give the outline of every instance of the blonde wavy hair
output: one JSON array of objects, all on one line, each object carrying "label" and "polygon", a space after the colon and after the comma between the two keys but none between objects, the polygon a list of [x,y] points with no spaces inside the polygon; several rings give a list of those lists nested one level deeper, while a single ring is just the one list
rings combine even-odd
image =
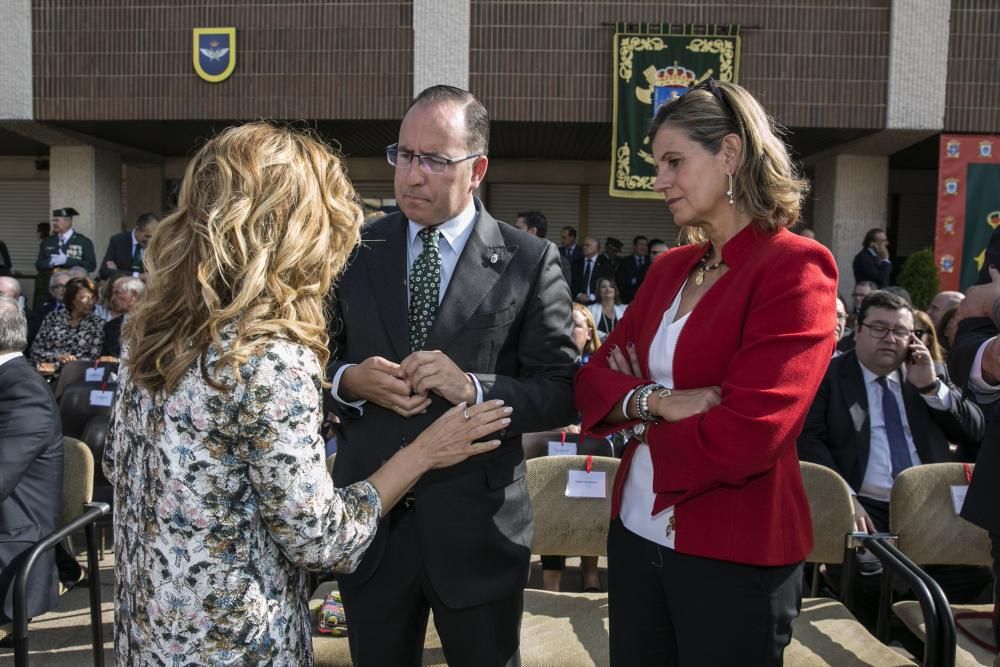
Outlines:
[{"label": "blonde wavy hair", "polygon": [[[159,224],[145,257],[149,277],[147,290],[126,324],[125,337],[129,347],[128,364],[134,383],[152,392],[173,391],[194,362],[199,362],[204,379],[216,389],[232,389],[218,378],[221,369],[229,367],[237,383],[242,379],[238,368],[269,342],[280,337],[312,349],[324,369],[329,358],[326,301],[333,282],[359,241],[363,214],[338,155],[314,135],[265,122],[254,122],[224,130],[198,151],[186,169],[176,210]],[[222,353],[211,378],[204,362],[210,345]],[[234,324],[236,337],[225,350],[221,344],[220,330]]]},{"label": "blonde wavy hair", "polygon": [[584,350],[580,351],[583,354],[593,355],[601,345],[601,342],[598,329],[592,314],[587,306],[574,301],[573,306],[573,311],[581,314],[586,319],[588,335]]},{"label": "blonde wavy hair", "polygon": [[[658,130],[665,125],[682,129],[690,139],[717,155],[727,134],[734,134],[742,140],[742,151],[739,164],[733,176],[733,195],[736,202],[753,220],[753,224],[766,231],[773,231],[793,224],[798,220],[802,202],[808,190],[808,181],[799,174],[780,135],[782,130],[768,115],[760,104],[748,91],[736,84],[709,80],[659,108],[651,124],[648,136],[651,144]],[[681,243],[702,243],[708,240],[702,229],[684,227],[680,236]]]}]

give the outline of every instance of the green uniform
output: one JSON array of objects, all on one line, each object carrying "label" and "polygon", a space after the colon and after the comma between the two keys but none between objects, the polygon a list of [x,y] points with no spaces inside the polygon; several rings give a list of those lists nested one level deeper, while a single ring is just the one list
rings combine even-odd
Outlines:
[{"label": "green uniform", "polygon": [[[47,272],[54,268],[71,268],[79,265],[84,268],[90,273],[96,269],[97,262],[93,244],[91,240],[78,232],[74,231],[64,244],[58,236],[50,236],[41,243],[38,257],[35,264],[36,268],[39,272]],[[65,263],[53,266],[51,258],[60,254],[67,256]]]}]

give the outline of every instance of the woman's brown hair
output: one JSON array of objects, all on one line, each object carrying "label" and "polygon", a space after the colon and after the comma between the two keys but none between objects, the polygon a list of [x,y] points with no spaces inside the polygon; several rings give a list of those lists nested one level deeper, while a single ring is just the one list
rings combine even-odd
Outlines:
[{"label": "woman's brown hair", "polygon": [[[771,231],[794,224],[798,219],[803,199],[808,189],[808,183],[798,172],[781,137],[779,128],[753,96],[738,84],[709,80],[660,107],[654,117],[648,134],[651,144],[660,128],[667,125],[679,128],[692,140],[717,155],[727,134],[740,137],[742,148],[739,164],[733,175],[733,196],[739,206],[764,230]],[[707,239],[699,228],[684,229],[683,242],[703,242]]]}]

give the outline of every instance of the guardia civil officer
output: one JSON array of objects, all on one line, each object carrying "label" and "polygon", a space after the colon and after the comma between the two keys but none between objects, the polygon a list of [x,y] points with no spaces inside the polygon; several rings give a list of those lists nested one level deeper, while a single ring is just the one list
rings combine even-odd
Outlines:
[{"label": "guardia civil officer", "polygon": [[57,269],[66,269],[78,266],[85,268],[90,273],[96,269],[96,257],[93,244],[91,240],[73,229],[73,218],[79,214],[74,208],[61,208],[53,211],[51,227],[53,234],[42,241],[35,265],[38,272],[47,272]]}]

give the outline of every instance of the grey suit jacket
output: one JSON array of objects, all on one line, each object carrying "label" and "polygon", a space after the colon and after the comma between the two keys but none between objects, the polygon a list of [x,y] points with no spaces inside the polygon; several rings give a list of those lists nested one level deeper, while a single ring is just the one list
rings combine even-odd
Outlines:
[{"label": "grey suit jacket", "polygon": [[[501,448],[452,467],[428,472],[414,487],[417,514],[423,558],[436,593],[451,607],[463,608],[508,597],[522,590],[528,574],[532,528],[520,434],[560,427],[575,420],[572,386],[576,353],[571,338],[571,300],[556,246],[493,219],[477,199],[478,218],[452,277],[424,349],[444,351],[463,371],[475,374],[483,389],[484,400],[501,399],[514,409],[510,426],[499,433]],[[369,225],[336,290],[338,321],[333,322],[331,376],[343,363],[357,363],[376,355],[398,363],[409,355],[406,280],[406,217],[397,212]],[[451,405],[435,395],[426,414],[405,418],[369,402],[361,413],[339,405],[343,435],[333,473],[335,484],[343,485],[367,478],[400,448],[409,444]],[[391,514],[385,518],[367,555],[355,574],[339,577],[342,587],[359,586],[379,568]]]}]

